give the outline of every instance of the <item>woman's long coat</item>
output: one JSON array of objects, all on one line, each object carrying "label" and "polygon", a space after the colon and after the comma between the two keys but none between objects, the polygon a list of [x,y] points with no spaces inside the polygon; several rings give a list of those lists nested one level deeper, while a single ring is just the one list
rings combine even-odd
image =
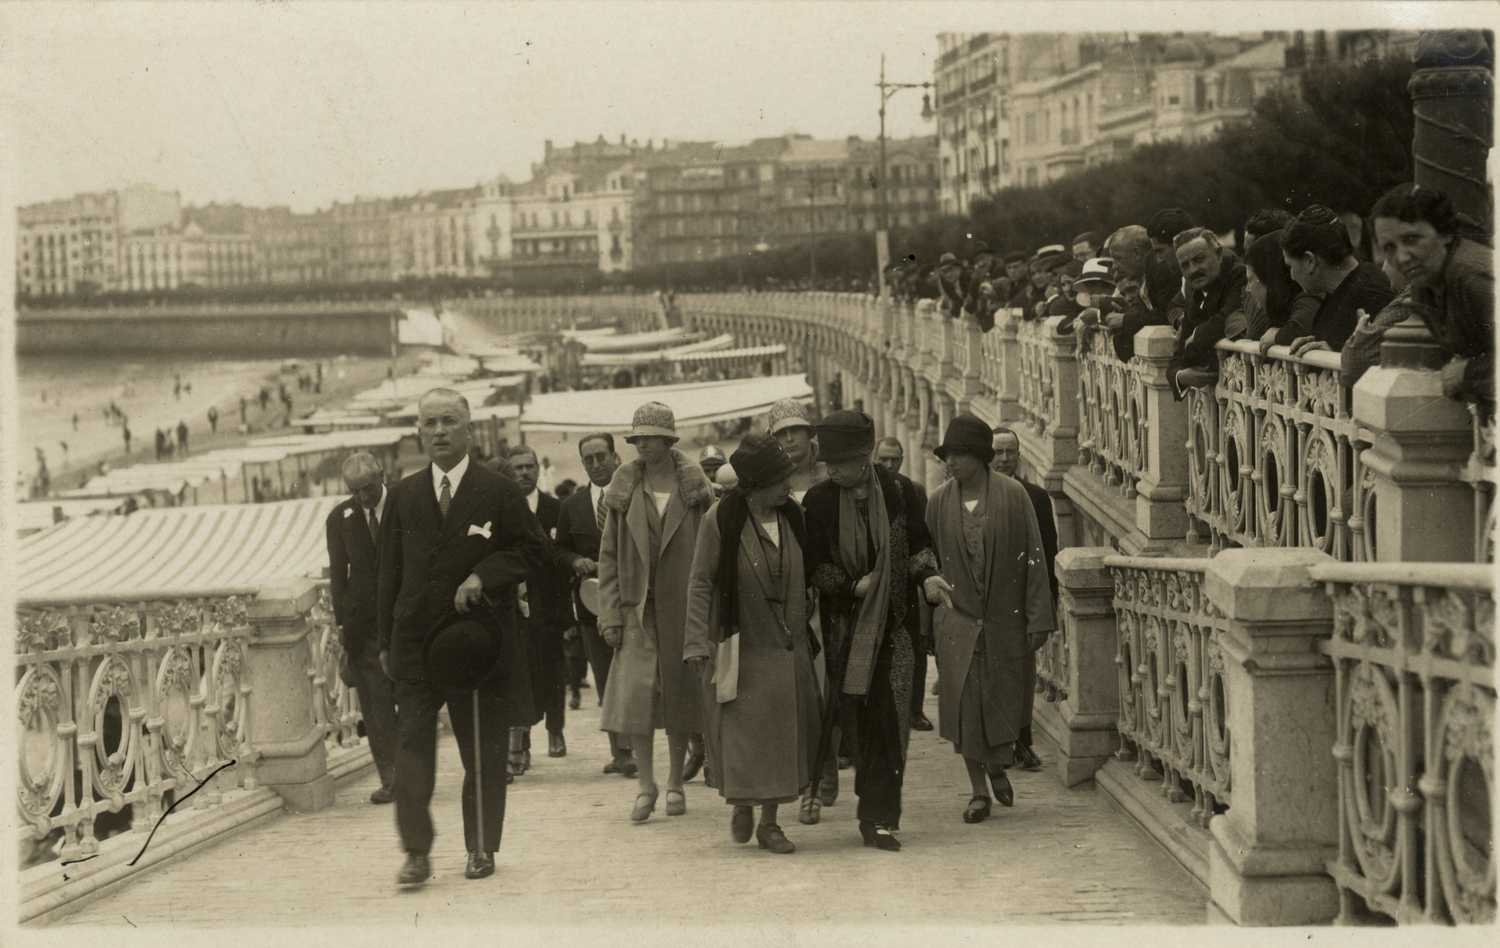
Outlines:
[{"label": "woman's long coat", "polygon": [[643,462],[637,460],[619,467],[605,493],[606,521],[601,541],[599,569],[599,629],[622,628],[622,642],[613,659],[604,698],[600,728],[611,733],[644,734],[658,728],[684,734],[700,732],[700,689],[683,662],[683,631],[687,610],[687,589],[700,522],[713,499],[711,485],[699,466],[674,448],[678,482],[661,520],[660,548],[654,575],[654,622],[646,622],[645,605],[652,586],[651,537]]},{"label": "woman's long coat", "polygon": [[[739,538],[737,590],[739,659],[736,699],[718,704],[711,674],[705,671],[702,687],[705,734],[716,786],[724,800],[735,803],[790,802],[809,784],[820,730],[820,699],[809,645],[807,580],[803,554],[784,518],[779,529],[785,559],[778,593],[785,604],[785,634],[762,590],[772,590],[772,579],[754,522],[748,518]],[[721,539],[716,505],[702,518],[690,582],[684,658],[707,657],[710,670],[722,637],[717,590]]]},{"label": "woman's long coat", "polygon": [[949,480],[930,495],[927,508],[928,527],[943,576],[953,585],[953,610],[938,606],[933,613],[933,636],[941,681],[939,735],[959,747],[966,743],[960,727],[963,691],[981,634],[984,689],[982,708],[984,734],[991,748],[1015,741],[1025,720],[1025,664],[1034,660],[1027,636],[1056,629],[1047,564],[1034,508],[1021,482],[1005,475],[989,473],[989,514],[985,528],[987,562],[979,565],[989,593],[982,595],[970,573],[962,528],[959,483]]}]

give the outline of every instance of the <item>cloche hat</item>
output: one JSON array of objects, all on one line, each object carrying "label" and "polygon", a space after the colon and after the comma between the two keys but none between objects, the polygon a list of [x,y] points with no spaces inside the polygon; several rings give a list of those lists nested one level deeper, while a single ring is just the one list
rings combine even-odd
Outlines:
[{"label": "cloche hat", "polygon": [[638,439],[644,437],[663,437],[675,442],[679,439],[675,429],[675,417],[671,407],[659,402],[647,402],[638,407],[634,413],[631,432],[623,439],[628,443],[633,443]]}]

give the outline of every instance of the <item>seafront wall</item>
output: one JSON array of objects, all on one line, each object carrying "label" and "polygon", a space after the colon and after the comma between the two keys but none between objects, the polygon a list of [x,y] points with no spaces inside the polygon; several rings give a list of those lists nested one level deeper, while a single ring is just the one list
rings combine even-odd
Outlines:
[{"label": "seafront wall", "polygon": [[385,355],[395,352],[399,309],[373,304],[302,304],[37,310],[20,310],[17,320],[17,350],[21,355],[112,352],[193,353],[254,356]]}]

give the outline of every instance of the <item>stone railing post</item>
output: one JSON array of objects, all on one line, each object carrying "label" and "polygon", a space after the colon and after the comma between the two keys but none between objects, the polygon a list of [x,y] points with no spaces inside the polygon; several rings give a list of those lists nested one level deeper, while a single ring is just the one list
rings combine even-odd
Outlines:
[{"label": "stone railing post", "polygon": [[320,595],[315,580],[301,579],[263,588],[249,606],[248,617],[254,631],[247,648],[248,675],[255,694],[248,731],[256,783],[274,789],[292,811],[315,811],[332,805],[336,788],[327,768],[324,727],[316,721],[312,683],[308,677],[314,628],[307,620]]},{"label": "stone railing post", "polygon": [[1476,533],[1473,487],[1461,477],[1475,448],[1471,415],[1462,404],[1443,395],[1440,374],[1429,367],[1441,359],[1425,327],[1402,324],[1389,328],[1382,349],[1382,364],[1366,373],[1354,387],[1354,416],[1357,424],[1371,432],[1371,447],[1363,452],[1364,465],[1374,481],[1374,550],[1376,561],[1470,561],[1474,557]]},{"label": "stone railing post", "polygon": [[1053,736],[1059,746],[1058,775],[1063,784],[1070,787],[1089,780],[1119,747],[1116,723],[1119,706],[1115,609],[1113,605],[1114,580],[1103,559],[1115,552],[1107,548],[1071,547],[1059,551],[1055,563],[1060,595],[1059,629],[1066,639],[1064,646],[1067,665],[1061,676],[1066,692],[1056,706],[1059,728]]},{"label": "stone railing post", "polygon": [[1019,397],[1020,357],[1017,334],[1020,323],[1019,310],[1014,309],[1006,310],[1002,309],[996,313],[996,324],[989,333],[997,338],[995,347],[998,353],[996,396],[998,419],[1002,425],[1020,418]]},{"label": "stone railing post", "polygon": [[1148,368],[1145,383],[1146,432],[1142,444],[1142,473],[1136,484],[1136,525],[1149,541],[1180,539],[1186,535],[1187,517],[1184,502],[1188,488],[1187,456],[1182,448],[1187,438],[1187,402],[1174,400],[1169,379],[1169,366],[1175,346],[1175,335],[1169,326],[1150,326],[1137,332],[1134,352]]},{"label": "stone railing post", "polygon": [[1038,475],[1047,479],[1048,491],[1061,492],[1061,479],[1067,468],[1077,463],[1078,451],[1077,443],[1079,428],[1077,395],[1079,384],[1076,345],[1073,335],[1059,335],[1056,328],[1064,317],[1049,317],[1044,324],[1045,352],[1050,364],[1050,398],[1047,407],[1051,415],[1041,439],[1043,455]]},{"label": "stone railing post", "polygon": [[[1228,812],[1213,817],[1210,826],[1213,842],[1209,855],[1210,916],[1242,925],[1309,925],[1329,922],[1338,912],[1338,893],[1326,866],[1338,853],[1338,771],[1330,750],[1336,742],[1337,724],[1333,666],[1319,648],[1332,634],[1332,604],[1321,586],[1311,579],[1310,568],[1334,561],[1321,551],[1304,549],[1234,549],[1220,553],[1208,563],[1203,589],[1211,604],[1227,618],[1221,639],[1233,797]],[[1213,699],[1211,677],[1195,699],[1206,704]]]}]

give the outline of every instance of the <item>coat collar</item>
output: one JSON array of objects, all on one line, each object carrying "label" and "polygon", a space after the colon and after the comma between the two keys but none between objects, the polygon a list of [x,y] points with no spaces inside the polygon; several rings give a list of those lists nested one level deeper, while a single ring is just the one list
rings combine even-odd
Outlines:
[{"label": "coat collar", "polygon": [[[676,466],[677,482],[677,499],[688,509],[705,510],[714,500],[711,484],[699,465],[674,447],[670,453]],[[644,463],[638,459],[622,465],[617,469],[605,493],[605,503],[618,514],[625,514],[630,506],[631,498],[644,481]]]}]

